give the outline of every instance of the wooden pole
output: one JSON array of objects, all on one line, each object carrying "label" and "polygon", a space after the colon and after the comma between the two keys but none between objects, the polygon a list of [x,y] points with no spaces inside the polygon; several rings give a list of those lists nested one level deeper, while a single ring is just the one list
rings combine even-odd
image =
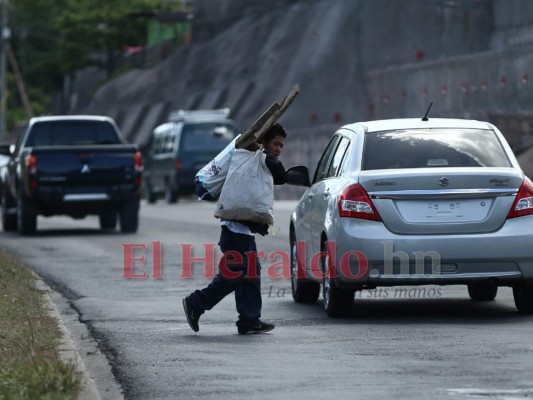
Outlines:
[{"label": "wooden pole", "polygon": [[11,47],[9,42],[5,42],[5,50],[16,79],[17,85],[25,111],[29,118],[34,116],[33,110],[28,98],[23,79],[14,54]]}]

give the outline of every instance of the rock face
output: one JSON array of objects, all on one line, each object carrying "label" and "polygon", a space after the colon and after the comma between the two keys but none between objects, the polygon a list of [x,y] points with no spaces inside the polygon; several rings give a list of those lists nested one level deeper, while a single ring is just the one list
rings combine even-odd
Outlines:
[{"label": "rock face", "polygon": [[[295,83],[300,85],[301,94],[281,120],[290,134],[283,160],[286,165],[309,164],[312,173],[325,144],[335,129],[349,122],[374,119],[422,116],[430,102],[435,102],[429,116],[471,118],[494,121],[511,140],[516,154],[525,153],[533,142],[533,122],[526,112],[533,108],[533,93],[531,89],[533,72],[533,2],[526,0],[461,1],[377,0],[270,0],[196,0],[193,44],[175,50],[167,59],[155,67],[130,71],[100,87],[88,105],[80,105],[70,111],[109,115],[115,118],[127,138],[142,145],[148,143],[153,127],[164,121],[171,110],[231,107],[233,117],[244,131],[274,101],[283,97]],[[530,162],[522,167],[533,177],[533,170]]]}]

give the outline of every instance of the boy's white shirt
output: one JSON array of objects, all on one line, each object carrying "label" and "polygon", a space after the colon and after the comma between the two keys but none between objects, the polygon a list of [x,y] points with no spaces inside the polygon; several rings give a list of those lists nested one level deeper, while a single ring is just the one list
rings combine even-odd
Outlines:
[{"label": "boy's white shirt", "polygon": [[223,220],[221,220],[221,225],[225,226],[231,231],[234,233],[250,235],[250,236],[254,236],[254,235],[248,226],[245,225],[235,221]]}]

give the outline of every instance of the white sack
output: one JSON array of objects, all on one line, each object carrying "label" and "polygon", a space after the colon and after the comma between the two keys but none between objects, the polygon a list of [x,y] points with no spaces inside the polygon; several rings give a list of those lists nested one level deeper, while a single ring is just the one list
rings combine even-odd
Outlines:
[{"label": "white sack", "polygon": [[[228,173],[231,159],[233,154],[236,150],[235,145],[236,138],[231,142],[212,160],[196,173],[195,181],[199,182],[205,191],[214,199],[218,199]],[[201,201],[206,193],[200,193],[197,188],[197,193]]]},{"label": "white sack", "polygon": [[273,178],[265,163],[266,155],[260,150],[254,152],[242,149],[236,149],[232,154],[229,170],[216,207],[215,217],[226,220],[243,221],[251,221],[273,225],[273,191],[274,187]]}]

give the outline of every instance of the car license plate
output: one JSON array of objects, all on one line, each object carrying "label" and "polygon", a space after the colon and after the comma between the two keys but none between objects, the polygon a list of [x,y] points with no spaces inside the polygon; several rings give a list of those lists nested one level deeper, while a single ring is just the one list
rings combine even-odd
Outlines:
[{"label": "car license plate", "polygon": [[453,199],[449,200],[420,200],[412,201],[404,200],[395,202],[402,217],[409,222],[469,222],[480,221],[486,218],[493,204],[493,199],[478,199],[458,200]]}]

